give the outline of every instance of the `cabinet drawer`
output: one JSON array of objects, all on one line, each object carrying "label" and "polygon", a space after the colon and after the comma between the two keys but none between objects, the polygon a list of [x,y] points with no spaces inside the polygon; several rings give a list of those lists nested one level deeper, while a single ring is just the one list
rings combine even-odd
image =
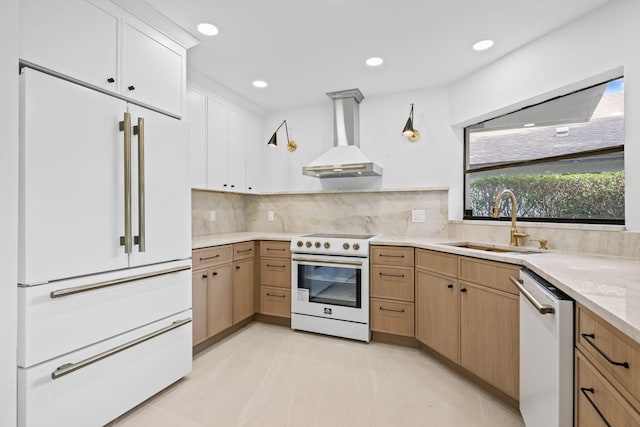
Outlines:
[{"label": "cabinet drawer", "polygon": [[260,241],[260,255],[264,257],[291,258],[290,245],[290,241]]},{"label": "cabinet drawer", "polygon": [[282,288],[261,286],[260,290],[261,294],[261,313],[268,315],[291,318],[291,290]]},{"label": "cabinet drawer", "polygon": [[195,250],[192,253],[192,262],[193,270],[197,270],[199,269],[231,262],[233,258],[233,250],[232,245],[226,245],[222,246],[218,246]]},{"label": "cabinet drawer", "polygon": [[608,424],[614,426],[640,426],[640,415],[587,360],[587,358],[580,351],[576,351],[576,411],[575,409],[577,427],[594,426],[603,426]]},{"label": "cabinet drawer", "polygon": [[374,331],[412,337],[414,336],[414,304],[406,302],[393,301],[371,298],[371,330]]},{"label": "cabinet drawer", "polygon": [[577,345],[591,361],[610,377],[612,382],[618,382],[622,388],[621,392],[630,394],[629,398],[640,407],[640,346],[603,320],[578,304],[576,319],[576,337]]},{"label": "cabinet drawer", "polygon": [[238,243],[233,245],[233,260],[235,261],[248,258],[254,256],[255,250],[255,245],[253,241],[249,242]]},{"label": "cabinet drawer", "polygon": [[488,287],[518,295],[519,293],[517,289],[510,280],[510,277],[519,278],[519,267],[503,263],[480,260],[472,258],[460,257],[460,279],[471,282],[488,286]]},{"label": "cabinet drawer", "polygon": [[374,297],[394,299],[409,301],[414,302],[414,272],[412,268],[398,267],[371,266],[371,296]]},{"label": "cabinet drawer", "polygon": [[371,264],[380,265],[401,266],[410,267],[414,267],[414,249],[410,247],[379,246],[378,246],[371,246]]},{"label": "cabinet drawer", "polygon": [[[156,271],[156,267],[148,267],[68,280],[42,285],[18,289],[18,304],[20,316],[18,323],[18,366],[27,367],[92,344],[192,307],[191,286],[192,275],[188,266],[178,262],[171,266],[185,269],[179,272],[162,274],[164,270]],[[154,275],[147,278],[140,278],[144,274]],[[109,283],[113,285],[99,287]],[[85,291],[72,293],[79,290]]]},{"label": "cabinet drawer", "polygon": [[[190,372],[192,367],[191,327],[189,310],[168,318],[28,368],[18,368],[18,426],[99,426],[104,425],[142,402]],[[76,365],[77,369],[54,379],[52,373],[62,374],[58,369],[70,363]],[[80,362],[90,362],[94,356],[99,360],[84,364]]]},{"label": "cabinet drawer", "polygon": [[289,289],[291,286],[291,259],[271,258],[262,258],[260,262],[260,285],[280,287]]},{"label": "cabinet drawer", "polygon": [[419,268],[437,273],[453,277],[458,277],[458,256],[439,252],[421,249],[416,249],[416,268]]}]

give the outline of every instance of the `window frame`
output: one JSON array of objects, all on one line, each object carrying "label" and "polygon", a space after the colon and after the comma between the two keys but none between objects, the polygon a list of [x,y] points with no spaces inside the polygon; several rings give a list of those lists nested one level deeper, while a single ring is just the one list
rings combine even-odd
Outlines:
[{"label": "window frame", "polygon": [[[465,127],[464,129],[463,152],[463,220],[474,220],[511,221],[511,218],[505,217],[494,218],[490,217],[469,215],[466,208],[467,194],[468,187],[467,180],[468,175],[473,173],[527,166],[544,163],[555,162],[572,159],[585,158],[597,155],[611,154],[622,152],[624,157],[624,144],[589,150],[528,160],[524,160],[474,168],[468,168],[468,155],[469,137],[471,132],[485,123],[492,120],[509,115],[559,99],[604,84],[624,78],[624,74],[620,76],[586,87],[533,104],[521,108],[504,114],[499,115]],[[624,225],[626,218],[620,219],[599,219],[577,218],[534,218],[517,216],[517,221],[529,222],[572,224],[617,225]]]}]

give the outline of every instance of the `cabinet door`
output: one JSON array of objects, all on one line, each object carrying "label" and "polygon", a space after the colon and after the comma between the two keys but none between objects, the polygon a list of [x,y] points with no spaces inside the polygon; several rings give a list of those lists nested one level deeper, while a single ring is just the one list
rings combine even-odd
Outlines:
[{"label": "cabinet door", "polygon": [[207,298],[208,270],[200,270],[192,272],[192,318],[193,346],[201,342],[207,338]]},{"label": "cabinet door", "polygon": [[207,153],[208,165],[208,188],[214,190],[227,190],[228,186],[227,177],[227,155],[228,123],[227,106],[219,101],[210,98],[208,99],[207,122],[207,126],[208,132],[207,137],[208,155]]},{"label": "cabinet door", "polygon": [[460,304],[461,313],[460,336],[460,362],[463,367],[487,381],[517,400],[519,393],[519,301],[517,296],[511,294],[464,282],[460,282],[461,291]]},{"label": "cabinet door", "polygon": [[130,20],[123,22],[122,33],[123,40],[122,47],[122,78],[121,93],[126,96],[153,107],[180,116],[182,113],[182,101],[183,85],[185,80],[184,67],[185,55],[179,48],[160,41],[161,36],[137,22]]},{"label": "cabinet door", "polygon": [[[132,186],[133,232],[134,236],[140,236],[140,228],[144,225],[145,249],[142,253],[140,245],[134,245],[130,265],[144,265],[178,259],[185,259],[191,257],[191,210],[189,176],[189,146],[187,125],[179,120],[147,109],[129,104],[133,125],[137,125],[139,117],[144,119],[144,171],[140,168],[138,155],[141,139],[141,133],[132,136]],[[141,193],[145,212],[141,212],[139,200]],[[144,178],[142,187],[140,177]]]},{"label": "cabinet door", "polygon": [[228,190],[235,192],[244,192],[246,188],[245,134],[245,125],[246,121],[243,113],[233,108],[228,108],[228,162],[227,177],[229,186]]},{"label": "cabinet door", "polygon": [[459,291],[460,287],[457,280],[441,276],[434,275],[417,269],[416,274],[416,338],[431,348],[453,361],[458,362],[459,358],[459,344],[460,340],[459,329],[460,310]]},{"label": "cabinet door", "polygon": [[188,89],[187,92],[187,99],[185,117],[185,121],[190,125],[190,150],[191,154],[190,167],[190,182],[192,188],[207,189],[207,96],[195,90]]},{"label": "cabinet door", "polygon": [[240,261],[234,262],[234,268],[232,300],[232,308],[233,325],[254,314],[254,297],[253,293],[254,285],[254,258],[250,258]]},{"label": "cabinet door", "polygon": [[118,55],[118,18],[112,14],[85,0],[20,0],[20,22],[19,53],[21,59],[102,88],[114,91],[118,89],[117,73]]},{"label": "cabinet door", "polygon": [[209,337],[214,335],[232,326],[232,264],[228,264],[214,268],[208,270],[207,320],[207,333]]},{"label": "cabinet door", "polygon": [[248,114],[245,129],[246,129],[245,146],[246,170],[246,193],[259,193],[261,188],[260,182],[262,171],[262,166],[263,160],[262,155],[267,141],[262,141],[261,136],[261,130],[262,126],[261,121],[258,117]]},{"label": "cabinet door", "polygon": [[118,126],[126,111],[126,103],[120,100],[34,70],[24,69],[20,78],[21,90],[20,106],[22,119],[20,137],[20,203],[19,248],[20,254],[19,283],[27,284],[114,270],[127,267],[128,258],[120,244],[120,236],[124,236],[124,137]]}]

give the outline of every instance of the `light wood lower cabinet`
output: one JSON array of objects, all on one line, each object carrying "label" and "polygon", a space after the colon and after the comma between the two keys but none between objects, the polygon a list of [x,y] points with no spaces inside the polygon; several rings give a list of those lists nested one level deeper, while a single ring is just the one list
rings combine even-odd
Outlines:
[{"label": "light wood lower cabinet", "polygon": [[581,351],[576,350],[576,396],[575,421],[577,427],[595,427],[606,426],[627,427],[640,426],[640,415],[596,368],[592,365]]},{"label": "light wood lower cabinet", "polygon": [[199,344],[238,323],[252,316],[254,311],[255,242],[245,242],[240,244],[218,246],[194,250],[192,256],[193,271],[192,278],[193,336],[193,346]]},{"label": "light wood lower cabinet", "polygon": [[233,325],[232,324],[231,300],[232,296],[232,276],[230,263],[207,270],[208,275],[207,298],[207,337],[213,336]]},{"label": "light wood lower cabinet", "polygon": [[460,282],[460,362],[461,366],[505,392],[515,399],[519,399],[519,300],[517,296],[466,282]]},{"label": "light wood lower cabinet", "polygon": [[291,262],[290,241],[261,241],[260,246],[260,313],[266,315],[287,318],[291,318]]},{"label": "light wood lower cabinet", "polygon": [[434,274],[417,268],[416,273],[416,338],[428,346],[449,359],[457,363],[459,362],[460,325],[460,287],[457,280],[449,277]]},{"label": "light wood lower cabinet", "polygon": [[386,333],[403,336],[414,337],[414,303],[410,302],[372,298],[371,301],[371,330]]},{"label": "light wood lower cabinet", "polygon": [[512,265],[447,254],[417,248],[416,253],[416,338],[429,347],[500,390],[515,400],[519,399],[519,303],[517,290],[508,280],[509,275],[518,276],[518,267]]},{"label": "light wood lower cabinet", "polygon": [[254,259],[251,258],[233,262],[233,275],[232,308],[232,315],[233,325],[253,315],[254,313]]}]

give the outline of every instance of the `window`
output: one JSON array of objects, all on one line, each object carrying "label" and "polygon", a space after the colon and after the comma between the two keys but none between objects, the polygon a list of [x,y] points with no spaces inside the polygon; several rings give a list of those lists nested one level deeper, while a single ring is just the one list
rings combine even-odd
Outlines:
[{"label": "window", "polygon": [[[496,195],[503,189],[507,188],[513,191],[518,202],[516,214],[519,219],[537,221],[624,224],[624,78],[621,77],[498,117],[465,128],[465,219],[484,219],[491,217]],[[505,197],[499,204],[500,216],[511,216],[510,205]]]}]

